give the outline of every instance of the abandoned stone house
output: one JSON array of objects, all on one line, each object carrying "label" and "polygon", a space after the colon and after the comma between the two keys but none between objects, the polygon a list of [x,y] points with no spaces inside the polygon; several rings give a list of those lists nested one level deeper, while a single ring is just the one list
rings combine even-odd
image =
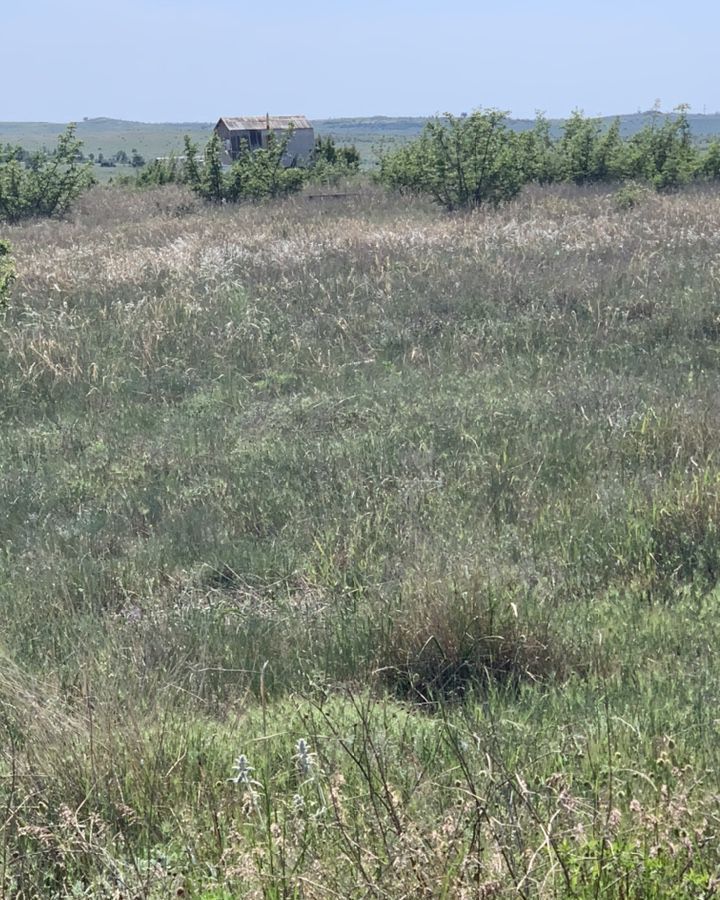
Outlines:
[{"label": "abandoned stone house", "polygon": [[223,163],[229,164],[236,159],[245,143],[250,150],[266,148],[268,140],[268,135],[273,133],[278,137],[284,137],[292,127],[292,131],[283,162],[286,167],[307,165],[310,161],[314,147],[314,130],[305,116],[266,116],[224,117],[220,118],[214,129],[219,136],[223,146]]}]

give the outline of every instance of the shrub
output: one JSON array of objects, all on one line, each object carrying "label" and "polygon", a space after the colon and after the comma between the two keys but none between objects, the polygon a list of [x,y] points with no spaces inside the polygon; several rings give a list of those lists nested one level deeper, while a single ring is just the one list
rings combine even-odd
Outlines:
[{"label": "shrub", "polygon": [[692,142],[686,106],[679,106],[674,117],[668,117],[658,126],[656,115],[647,126],[628,140],[627,149],[625,174],[631,177],[644,179],[659,189],[675,188],[687,183],[695,176],[702,164],[697,150]]},{"label": "shrub", "polygon": [[214,202],[220,202],[228,198],[221,160],[221,144],[218,134],[214,132],[206,148],[205,154],[204,165],[196,182],[191,183],[192,188],[205,199]]},{"label": "shrub", "polygon": [[615,194],[613,199],[616,208],[621,211],[627,211],[636,207],[644,200],[649,193],[648,188],[636,182],[628,182],[621,187]]},{"label": "shrub", "polygon": [[624,161],[624,143],[621,137],[619,120],[614,120],[610,126],[604,130],[599,120],[584,117],[577,109],[565,123],[563,134],[557,145],[557,169],[560,180],[583,184],[595,182],[616,180],[623,177]]},{"label": "shrub", "polygon": [[485,204],[497,205],[516,196],[525,180],[518,145],[518,137],[506,127],[506,113],[495,110],[476,110],[469,117],[457,118],[448,114],[443,119],[429,122],[419,139],[381,158],[379,180],[393,188],[427,194],[448,210],[475,207]]},{"label": "shrub", "polygon": [[159,186],[176,183],[182,183],[184,179],[183,167],[178,159],[174,155],[166,159],[155,159],[140,170],[135,179],[134,183],[142,187]]},{"label": "shrub", "polygon": [[393,612],[391,623],[380,640],[376,669],[386,684],[399,695],[425,702],[444,697],[460,697],[473,688],[484,688],[491,682],[514,685],[527,680],[535,682],[566,676],[575,665],[561,639],[551,632],[550,623],[520,619],[520,598],[508,593],[499,592],[470,580],[461,586],[425,586],[420,594],[405,597]]},{"label": "shrub", "polygon": [[559,166],[562,180],[571,181],[577,184],[583,184],[595,179],[594,164],[601,131],[601,125],[597,120],[584,117],[581,111],[575,110],[565,124],[563,134],[558,145],[558,149],[560,160]]},{"label": "shrub", "polygon": [[713,180],[720,179],[720,140],[714,139],[709,145],[699,165],[699,171],[702,176],[708,179]]},{"label": "shrub", "polygon": [[22,151],[11,153],[5,152],[0,163],[0,219],[12,223],[31,217],[56,217],[64,215],[81,193],[94,183],[91,164],[81,162],[80,149],[83,143],[75,138],[75,125],[70,125],[58,139],[57,147],[52,154],[37,153],[27,161],[23,161]]},{"label": "shrub", "polygon": [[10,243],[4,240],[0,240],[0,309],[6,305],[11,285],[15,279],[15,269],[14,262],[11,255],[11,248]]},{"label": "shrub", "polygon": [[185,158],[182,178],[196,194],[211,202],[235,202],[246,199],[276,198],[299,190],[304,182],[304,173],[297,168],[285,166],[284,161],[291,133],[278,139],[274,133],[269,133],[267,147],[251,151],[246,145],[228,172],[223,171],[221,156],[221,142],[216,132],[209,141],[201,164],[198,158],[197,148],[186,135],[185,142]]},{"label": "shrub", "polygon": [[[686,107],[681,106],[671,115],[659,120],[660,112],[641,131],[629,138],[622,138],[618,119],[605,128],[600,120],[588,118],[576,110],[565,123],[561,138],[553,139],[548,121],[539,114],[533,128],[516,134],[507,127],[505,113],[478,110],[468,117],[456,118],[450,115],[429,123],[419,138],[381,156],[377,180],[396,191],[429,195],[448,210],[497,203],[513,198],[525,183],[571,182],[579,185],[620,181],[645,182],[659,190],[676,188],[696,178],[720,179],[720,141],[713,141],[703,155],[692,141]],[[331,150],[321,142],[322,153],[325,157]]]},{"label": "shrub", "polygon": [[296,192],[302,188],[305,178],[303,171],[294,167],[286,167],[283,161],[286,154],[292,131],[279,138],[272,131],[269,135],[266,148],[251,151],[245,147],[231,168],[228,181],[227,200],[275,198]]},{"label": "shrub", "polygon": [[560,176],[557,148],[550,135],[550,124],[544,116],[538,114],[534,127],[530,130],[522,132],[518,135],[517,144],[523,176],[523,181],[541,184],[547,184],[558,180]]},{"label": "shrub", "polygon": [[316,140],[311,166],[307,175],[314,181],[331,184],[335,183],[342,178],[357,174],[360,166],[360,154],[354,145],[337,147],[332,136],[323,137],[319,135]]}]

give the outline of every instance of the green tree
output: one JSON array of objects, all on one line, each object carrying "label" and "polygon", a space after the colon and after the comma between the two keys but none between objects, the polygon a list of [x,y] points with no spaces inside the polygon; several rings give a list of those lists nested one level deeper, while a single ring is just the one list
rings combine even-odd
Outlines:
[{"label": "green tree", "polygon": [[214,132],[206,148],[204,164],[200,179],[199,192],[203,198],[212,202],[220,202],[226,198],[226,189],[221,158],[221,142],[218,133]]},{"label": "green tree", "polygon": [[[182,183],[184,179],[182,167],[176,157],[172,155],[166,159],[155,159],[141,169],[137,174],[134,180],[135,184],[141,187],[161,186],[172,183]],[[134,183],[132,178],[129,183]]]},{"label": "green tree", "polygon": [[360,163],[360,154],[354,145],[337,146],[333,137],[330,135],[326,137],[318,136],[316,140],[310,168],[308,174],[312,180],[327,183],[335,183],[341,178],[353,175],[359,171]]},{"label": "green tree", "polygon": [[92,173],[92,164],[80,161],[81,142],[75,137],[75,126],[71,125],[59,136],[56,149],[50,154],[38,153],[21,163],[22,156],[15,154],[4,162],[0,162],[0,220],[12,222],[31,217],[55,217],[64,215],[82,192],[95,183]]},{"label": "green tree", "polygon": [[525,180],[517,135],[507,128],[506,114],[496,110],[477,110],[467,117],[458,118],[450,115],[428,123],[420,137],[404,147],[384,155],[380,163],[380,180],[392,187],[427,194],[448,210],[498,203],[515,197]]},{"label": "green tree", "polygon": [[242,147],[238,156],[230,171],[227,186],[227,200],[275,198],[295,192],[302,188],[305,178],[302,170],[285,164],[288,147],[292,133],[291,129],[279,138],[272,131],[268,134],[266,147],[251,151],[246,145]]},{"label": "green tree", "polygon": [[617,117],[604,132],[596,139],[594,149],[591,167],[591,179],[597,181],[614,181],[622,178],[624,174],[624,163],[625,157],[623,140],[620,131],[620,121]]},{"label": "green tree", "polygon": [[538,113],[533,129],[522,132],[517,136],[516,144],[524,181],[542,184],[551,183],[559,179],[559,161],[556,145],[550,134],[550,123],[542,114]]},{"label": "green tree", "polygon": [[650,123],[630,139],[628,148],[629,170],[628,175],[649,181],[658,189],[675,188],[690,181],[697,173],[702,163],[697,150],[692,141],[689,122],[687,115],[688,106],[682,105],[675,110],[675,114],[662,117],[656,109]]},{"label": "green tree", "polygon": [[581,110],[574,110],[570,117],[565,123],[562,136],[558,145],[560,174],[563,180],[572,181],[577,184],[584,184],[596,179],[595,165],[600,138],[601,126],[597,120],[585,117]]},{"label": "green tree", "polygon": [[184,137],[184,157],[183,172],[184,180],[194,191],[199,191],[201,181],[200,168],[198,162],[198,148],[187,133]]},{"label": "green tree", "polygon": [[698,172],[704,177],[711,180],[716,180],[720,179],[720,140],[716,139],[710,143],[700,161]]}]

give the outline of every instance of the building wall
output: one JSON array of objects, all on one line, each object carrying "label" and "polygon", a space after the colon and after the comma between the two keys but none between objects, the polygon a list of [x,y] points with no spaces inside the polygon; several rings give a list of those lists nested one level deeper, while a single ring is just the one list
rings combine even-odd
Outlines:
[{"label": "building wall", "polygon": [[230,139],[230,131],[223,122],[219,122],[216,126],[215,130],[218,134],[223,144],[225,141]]},{"label": "building wall", "polygon": [[[309,164],[314,148],[314,131],[311,127],[294,130],[285,155],[283,159],[283,164],[288,167],[292,165],[304,166]],[[230,131],[222,122],[215,127],[224,147],[229,140],[231,147],[231,154],[235,155],[240,141],[244,140],[251,146],[250,132],[244,131]],[[261,134],[262,147],[267,147],[267,131],[262,129]],[[278,139],[282,138],[286,132],[276,128],[274,132]]]},{"label": "building wall", "polygon": [[288,145],[287,152],[283,160],[284,165],[288,166],[294,164],[304,166],[309,164],[314,148],[314,130],[311,128],[307,129],[295,129]]}]

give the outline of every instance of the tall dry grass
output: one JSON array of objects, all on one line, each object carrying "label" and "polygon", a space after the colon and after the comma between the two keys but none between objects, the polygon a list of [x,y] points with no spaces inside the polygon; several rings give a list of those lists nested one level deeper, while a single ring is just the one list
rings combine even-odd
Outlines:
[{"label": "tall dry grass", "polygon": [[[499,210],[451,216],[368,188],[360,197],[325,204],[299,197],[271,205],[208,208],[177,188],[141,193],[103,188],[87,195],[69,221],[27,223],[10,230],[19,276],[0,329],[0,593],[4,623],[0,661],[0,892],[9,897],[268,897],[711,896],[717,888],[717,659],[720,193],[712,187],[644,197],[630,210],[607,189],[533,189]],[[240,754],[252,768],[245,781],[230,781]],[[311,754],[300,772],[298,745]]]}]

